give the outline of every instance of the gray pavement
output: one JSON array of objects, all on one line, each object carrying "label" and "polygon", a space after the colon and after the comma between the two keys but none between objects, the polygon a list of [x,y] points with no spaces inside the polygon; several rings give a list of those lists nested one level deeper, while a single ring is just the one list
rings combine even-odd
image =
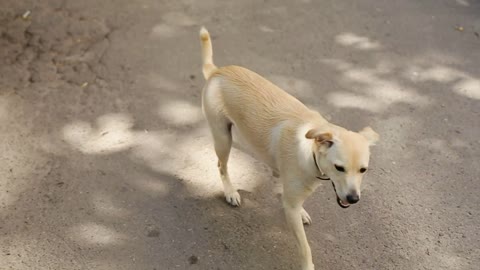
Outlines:
[{"label": "gray pavement", "polygon": [[1,0],[0,11],[0,269],[223,269],[299,269],[294,242],[285,224],[280,201],[281,187],[268,168],[237,149],[231,154],[230,173],[244,200],[241,208],[231,208],[224,202],[211,140],[200,110],[200,94],[204,81],[200,70],[199,27],[204,24],[212,35],[216,65],[240,64],[264,75],[337,124],[356,130],[370,124],[381,136],[381,141],[372,151],[371,170],[365,180],[361,203],[346,210],[339,208],[329,183],[319,188],[304,206],[314,220],[306,229],[317,269],[478,269],[480,262],[480,165],[480,2],[472,0],[382,1],[269,1],[163,1],[143,0],[65,1]]}]

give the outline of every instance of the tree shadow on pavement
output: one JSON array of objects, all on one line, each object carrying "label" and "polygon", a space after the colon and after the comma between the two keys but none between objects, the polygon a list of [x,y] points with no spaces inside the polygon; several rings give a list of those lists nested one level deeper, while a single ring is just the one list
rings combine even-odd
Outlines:
[{"label": "tree shadow on pavement", "polygon": [[[255,3],[216,4],[215,13],[205,19],[205,7],[190,3],[180,7],[150,2],[136,6],[123,2],[110,9],[107,3],[95,10],[90,2],[51,2],[45,7],[12,2],[13,12],[6,12],[9,23],[2,26],[5,54],[1,85],[5,90],[0,97],[0,121],[6,143],[1,186],[0,267],[19,269],[294,269],[298,264],[293,238],[286,227],[279,199],[280,187],[265,166],[239,151],[233,151],[230,165],[233,182],[241,189],[243,207],[233,209],[224,202],[211,140],[200,110],[200,72],[197,28],[202,23],[211,24],[217,63],[240,63],[264,75],[336,123],[355,131],[369,124],[381,135],[381,142],[373,149],[371,170],[366,178],[361,203],[346,210],[338,209],[330,184],[323,186],[305,203],[314,223],[306,228],[317,269],[369,269],[472,268],[478,257],[476,196],[480,187],[475,181],[478,174],[478,99],[480,79],[476,72],[478,56],[472,28],[460,33],[445,20],[436,21],[440,14],[427,15],[433,2],[407,3],[406,18],[396,16],[395,4],[369,3],[357,3],[355,13],[363,15],[360,23],[348,24],[340,17],[350,4],[337,2],[290,4],[251,10]],[[468,24],[477,5],[471,2],[465,11],[460,3],[448,2],[447,9],[464,16],[464,24]],[[23,21],[18,15],[29,7],[33,12],[32,21]],[[298,32],[309,25],[330,25],[327,29]],[[240,36],[233,30],[246,21],[251,25]],[[284,16],[291,18],[288,24],[276,24]],[[437,33],[440,27],[453,30],[444,35]],[[428,37],[419,49],[419,37],[423,35]],[[452,50],[459,45],[467,51]]]}]

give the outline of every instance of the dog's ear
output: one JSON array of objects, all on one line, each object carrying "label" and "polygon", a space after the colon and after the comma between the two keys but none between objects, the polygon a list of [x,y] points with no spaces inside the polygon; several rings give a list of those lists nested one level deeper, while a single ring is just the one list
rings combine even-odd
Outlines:
[{"label": "dog's ear", "polygon": [[379,136],[372,128],[367,126],[367,127],[364,128],[358,133],[365,137],[371,146],[375,145],[378,140],[379,140]]},{"label": "dog's ear", "polygon": [[324,145],[328,147],[331,147],[333,144],[333,137],[332,133],[314,129],[310,129],[305,135],[306,138],[309,139],[314,139],[316,143],[320,145]]}]

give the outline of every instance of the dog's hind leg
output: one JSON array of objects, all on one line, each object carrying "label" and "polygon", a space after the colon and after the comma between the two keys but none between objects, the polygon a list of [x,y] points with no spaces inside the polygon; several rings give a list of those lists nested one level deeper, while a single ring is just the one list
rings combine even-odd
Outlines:
[{"label": "dog's hind leg", "polygon": [[213,123],[210,123],[210,128],[213,136],[214,142],[215,151],[218,158],[218,164],[217,164],[223,185],[226,201],[230,204],[234,206],[239,206],[241,203],[241,198],[239,194],[232,184],[229,177],[228,168],[227,163],[228,165],[229,156],[232,144],[231,123],[224,121],[217,120]]},{"label": "dog's hind leg", "polygon": [[210,129],[214,142],[215,151],[218,158],[218,168],[222,180],[226,201],[233,206],[239,206],[241,202],[241,198],[239,194],[232,184],[228,172],[228,167],[227,165],[232,144],[232,121],[224,114],[220,92],[220,79],[213,77],[204,89],[202,96],[202,108]]},{"label": "dog's hind leg", "polygon": [[217,164],[223,185],[226,201],[233,206],[239,206],[241,202],[241,198],[239,194],[232,184],[229,176],[227,163],[228,163],[230,151],[232,146],[232,124],[230,120],[220,112],[216,110],[213,102],[206,97],[203,101],[203,108],[214,142],[215,151],[218,158],[218,164]]}]

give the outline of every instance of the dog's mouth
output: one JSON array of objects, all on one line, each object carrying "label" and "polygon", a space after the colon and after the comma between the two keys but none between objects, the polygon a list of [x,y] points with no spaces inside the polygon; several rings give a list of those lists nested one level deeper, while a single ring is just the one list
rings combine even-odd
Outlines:
[{"label": "dog's mouth", "polygon": [[341,200],[336,191],[335,185],[334,184],[332,180],[332,185],[335,193],[338,205],[342,208],[347,208],[351,205],[350,204]]}]

